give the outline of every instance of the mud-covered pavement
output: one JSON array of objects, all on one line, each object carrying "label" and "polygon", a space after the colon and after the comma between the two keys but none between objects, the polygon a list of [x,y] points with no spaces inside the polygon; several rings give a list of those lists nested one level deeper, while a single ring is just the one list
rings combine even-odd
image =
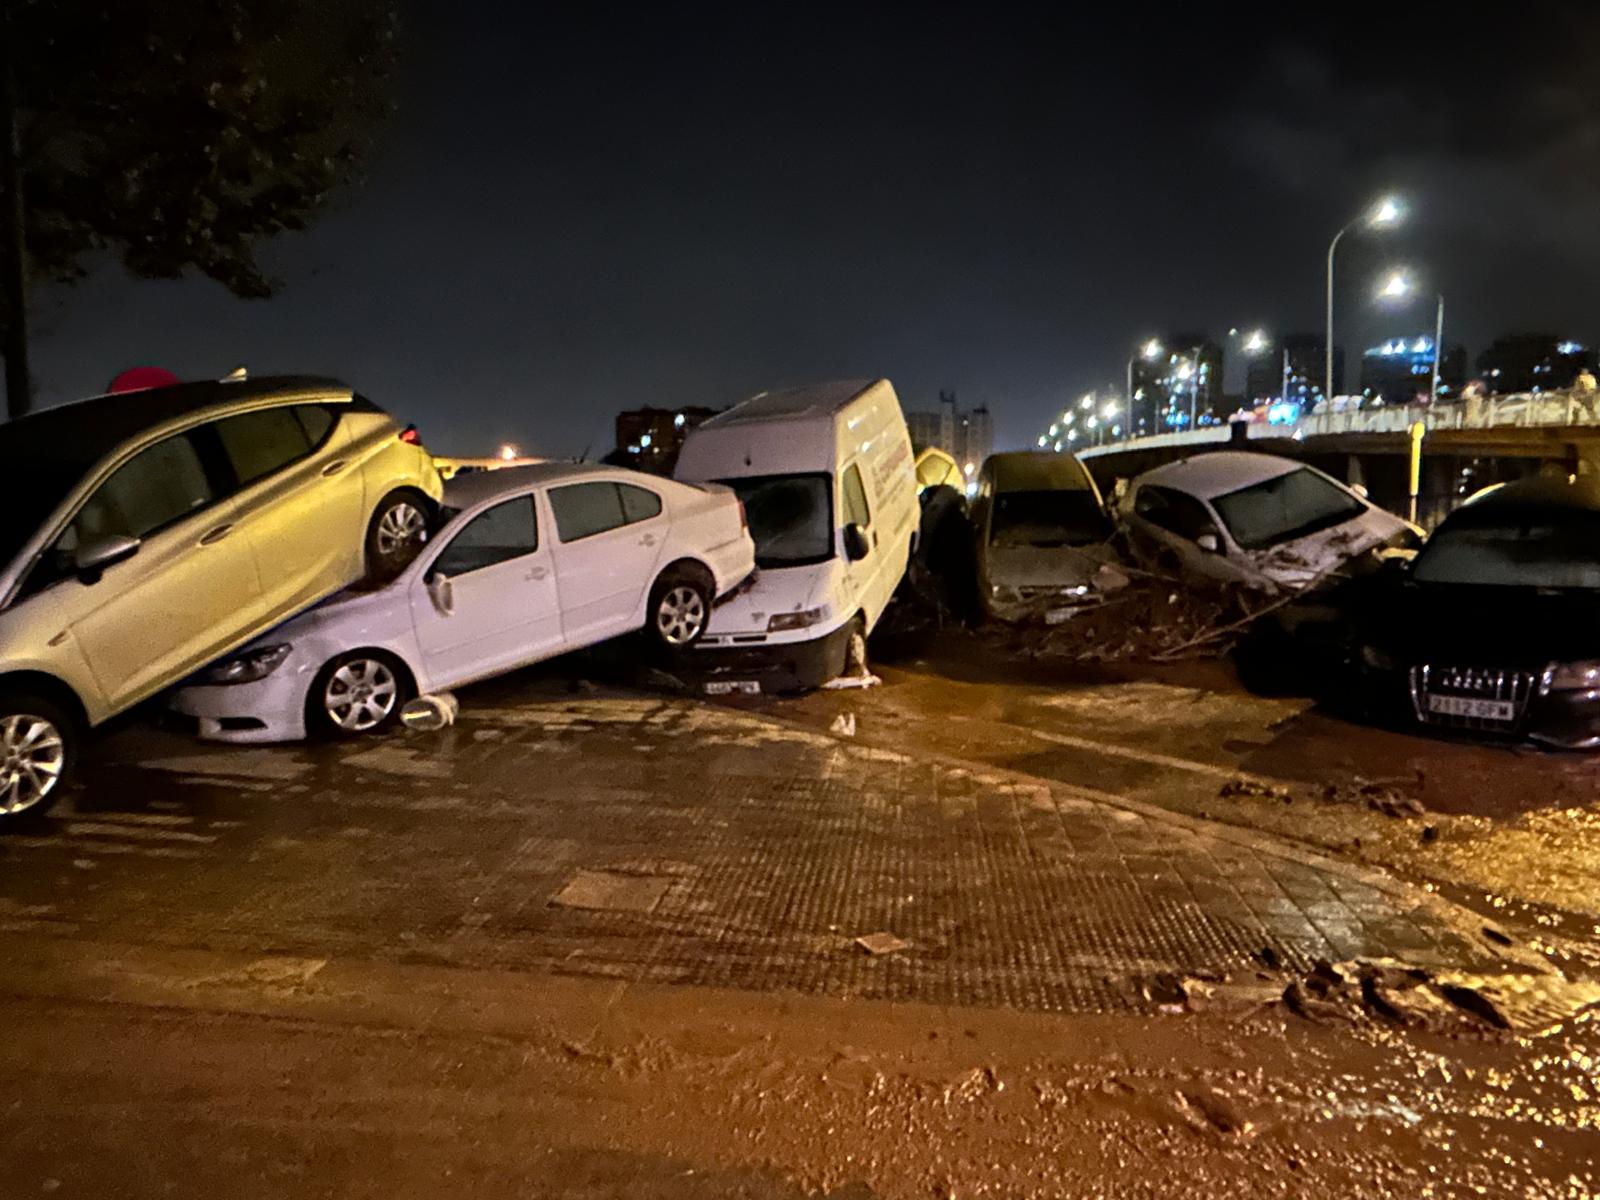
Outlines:
[{"label": "mud-covered pavement", "polygon": [[[1245,699],[1200,679],[995,682],[969,663],[904,661],[884,669],[885,687],[735,708],[636,688],[568,684],[574,663],[469,690],[454,729],[342,747],[212,748],[144,727],[118,734],[91,765],[87,790],[42,828],[0,840],[0,1162],[0,1195],[485,1196],[1247,1196],[1594,1195],[1600,1188],[1600,1051],[1580,883],[1588,809],[1583,762],[1356,735],[1286,702]],[[1305,793],[1312,787],[1417,758],[1425,814],[1396,816]],[[1550,803],[1446,804],[1429,787],[1532,762]],[[1546,905],[1532,914],[1484,902],[1478,885],[1510,837],[1570,844],[1566,865],[1511,864],[1492,890]],[[1291,787],[1289,802],[1267,789],[1220,796],[1239,777]],[[1425,867],[1444,846],[1479,872]],[[853,737],[826,733],[842,713],[856,718]]]}]

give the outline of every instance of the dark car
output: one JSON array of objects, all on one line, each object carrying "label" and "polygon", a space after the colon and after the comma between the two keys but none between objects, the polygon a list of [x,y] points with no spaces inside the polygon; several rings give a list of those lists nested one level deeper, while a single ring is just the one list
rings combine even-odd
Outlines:
[{"label": "dark car", "polygon": [[1444,521],[1411,563],[1400,562],[1334,592],[1324,604],[1336,612],[1336,636],[1319,639],[1325,651],[1338,647],[1337,662],[1321,659],[1331,682],[1338,677],[1367,708],[1427,727],[1511,739],[1527,739],[1567,749],[1600,749],[1600,478],[1532,479],[1510,484],[1474,499]]}]

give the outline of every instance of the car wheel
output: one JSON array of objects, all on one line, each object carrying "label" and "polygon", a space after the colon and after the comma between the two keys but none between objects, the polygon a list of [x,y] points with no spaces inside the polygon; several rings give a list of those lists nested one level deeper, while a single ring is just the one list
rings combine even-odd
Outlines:
[{"label": "car wheel", "polygon": [[336,658],[325,666],[313,682],[307,706],[307,726],[312,732],[331,737],[352,737],[382,732],[394,724],[412,689],[408,673],[390,656],[372,651],[356,651]]},{"label": "car wheel", "polygon": [[373,581],[386,582],[396,577],[418,554],[426,542],[429,531],[429,501],[419,493],[409,490],[399,490],[385,497],[374,512],[369,524],[365,544],[367,576]]},{"label": "car wheel", "polygon": [[78,722],[63,706],[33,692],[17,689],[0,689],[0,829],[42,815],[56,802],[75,764],[81,735]]},{"label": "car wheel", "polygon": [[658,580],[652,590],[649,603],[647,629],[658,646],[669,651],[680,651],[693,646],[705,632],[711,609],[711,585],[702,573],[683,568],[667,570]]}]

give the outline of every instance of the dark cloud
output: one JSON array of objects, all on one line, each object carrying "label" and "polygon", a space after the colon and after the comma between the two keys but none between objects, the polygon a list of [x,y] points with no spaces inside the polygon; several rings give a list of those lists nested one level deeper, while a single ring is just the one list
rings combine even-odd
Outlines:
[{"label": "dark cloud", "polygon": [[1316,12],[1244,5],[1199,22],[1125,12],[922,6],[510,9],[466,2],[412,11],[400,111],[384,132],[369,184],[307,235],[276,247],[273,264],[290,286],[266,305],[234,303],[206,283],[136,284],[103,274],[48,314],[40,358],[46,394],[54,400],[93,389],[129,361],[161,361],[191,373],[253,368],[334,370],[418,421],[442,447],[469,452],[508,438],[555,453],[603,445],[614,410],[646,403],[728,403],[755,389],[817,378],[887,373],[913,405],[948,387],[994,406],[1002,438],[1022,442],[1064,397],[1119,377],[1128,347],[1153,331],[1261,323],[1280,330],[1321,326],[1322,258],[1330,233],[1384,187],[1412,197],[1415,219],[1397,234],[1351,240],[1341,262],[1341,327],[1350,346],[1423,326],[1427,313],[1374,309],[1365,290],[1385,264],[1404,260],[1451,298],[1452,331],[1476,347],[1510,326],[1542,325],[1594,338],[1600,254],[1600,94],[1585,56],[1596,42],[1596,5],[1532,3],[1477,19],[1430,4]]}]

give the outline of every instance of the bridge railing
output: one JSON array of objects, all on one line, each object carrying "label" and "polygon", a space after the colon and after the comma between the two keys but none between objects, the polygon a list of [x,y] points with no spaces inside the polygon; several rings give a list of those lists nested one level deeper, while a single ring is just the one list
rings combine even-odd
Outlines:
[{"label": "bridge railing", "polygon": [[[1469,398],[1436,405],[1418,404],[1372,408],[1332,409],[1306,414],[1291,424],[1277,424],[1255,421],[1245,427],[1249,439],[1307,438],[1342,434],[1404,433],[1420,421],[1428,431],[1509,427],[1600,426],[1600,395],[1573,391]],[[1230,426],[1224,424],[1188,431],[1157,434],[1079,449],[1080,456],[1094,456],[1126,450],[1225,443],[1231,440]]]}]

